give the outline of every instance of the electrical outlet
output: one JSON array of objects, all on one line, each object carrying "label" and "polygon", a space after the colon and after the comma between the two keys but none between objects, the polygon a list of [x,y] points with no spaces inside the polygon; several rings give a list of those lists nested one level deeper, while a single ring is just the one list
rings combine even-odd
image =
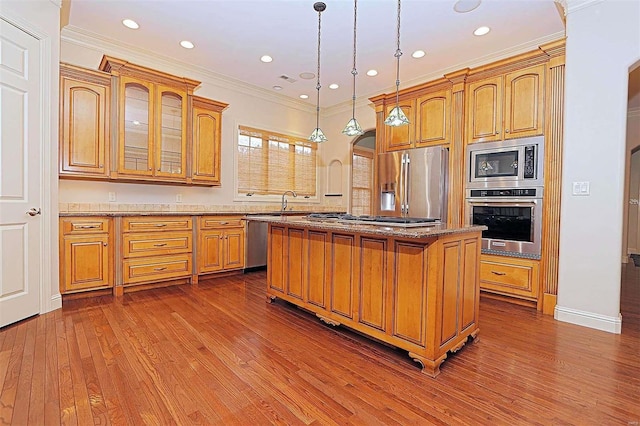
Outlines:
[{"label": "electrical outlet", "polygon": [[183,197],[182,199],[182,194],[177,194],[176,197],[176,202],[178,203],[182,203]]},{"label": "electrical outlet", "polygon": [[108,201],[111,202],[115,202],[116,200],[116,193],[114,192],[109,192],[108,195]]}]

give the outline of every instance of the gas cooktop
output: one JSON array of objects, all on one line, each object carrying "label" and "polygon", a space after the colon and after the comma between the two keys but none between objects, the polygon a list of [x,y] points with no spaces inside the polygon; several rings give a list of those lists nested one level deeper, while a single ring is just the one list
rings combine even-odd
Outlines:
[{"label": "gas cooktop", "polygon": [[348,214],[322,213],[312,213],[307,216],[307,218],[313,220],[325,220],[339,222],[362,224],[380,225],[387,226],[412,227],[430,226],[441,223],[439,219],[431,218],[400,217],[386,216],[369,216],[367,215],[355,216]]}]

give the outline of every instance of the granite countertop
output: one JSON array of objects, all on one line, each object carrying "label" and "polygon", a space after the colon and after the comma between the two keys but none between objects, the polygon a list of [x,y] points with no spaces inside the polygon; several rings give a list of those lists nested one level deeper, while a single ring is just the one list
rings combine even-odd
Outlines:
[{"label": "granite countertop", "polygon": [[[237,215],[251,217],[255,215],[261,215],[296,216],[305,215],[310,213],[317,212],[317,210],[310,210],[306,211],[300,210],[293,210],[281,212],[276,210],[259,212],[251,211],[159,211],[148,211],[60,211],[58,217],[119,217],[142,216],[239,216]],[[326,211],[326,213],[344,213],[344,211]]]},{"label": "granite countertop", "polygon": [[354,224],[347,221],[339,221],[308,219],[304,216],[270,215],[254,215],[246,218],[249,220],[314,229],[319,229],[333,231],[342,231],[352,233],[360,233],[420,239],[424,238],[472,232],[479,232],[488,228],[485,226],[475,226],[449,227],[445,224],[439,224],[427,226],[413,227],[401,227],[389,225]]}]

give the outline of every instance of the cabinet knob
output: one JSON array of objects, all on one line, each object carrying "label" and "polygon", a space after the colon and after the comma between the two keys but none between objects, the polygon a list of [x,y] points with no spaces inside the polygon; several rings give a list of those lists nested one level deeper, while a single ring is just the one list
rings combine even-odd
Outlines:
[{"label": "cabinet knob", "polygon": [[99,167],[102,168],[105,166],[102,164],[100,164]]},{"label": "cabinet knob", "polygon": [[106,243],[103,243],[103,246],[106,247],[108,246],[108,243],[104,242]]},{"label": "cabinet knob", "polygon": [[506,129],[505,132],[508,133],[509,133],[509,129]]},{"label": "cabinet knob", "polygon": [[500,134],[500,130],[496,130],[496,135]]},{"label": "cabinet knob", "polygon": [[152,168],[150,166],[148,170],[151,171],[152,171]]}]

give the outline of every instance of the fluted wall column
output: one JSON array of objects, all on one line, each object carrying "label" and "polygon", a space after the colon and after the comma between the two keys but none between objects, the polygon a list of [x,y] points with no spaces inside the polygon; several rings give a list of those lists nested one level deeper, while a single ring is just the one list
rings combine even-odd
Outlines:
[{"label": "fluted wall column", "polygon": [[451,141],[449,147],[450,151],[449,168],[449,190],[448,223],[452,226],[462,226],[464,223],[464,195],[465,179],[464,136],[464,107],[465,83],[469,70],[468,68],[445,75],[445,78],[452,82],[452,104],[451,102],[452,132]]},{"label": "fluted wall column", "polygon": [[545,185],[542,231],[543,238],[542,245],[541,274],[544,292],[541,302],[543,314],[553,315],[557,300],[560,227],[561,188],[562,178],[562,161],[564,114],[565,69],[565,48],[564,41],[560,41],[541,46],[540,48],[551,57],[548,63],[545,138],[545,156],[544,169]]}]

